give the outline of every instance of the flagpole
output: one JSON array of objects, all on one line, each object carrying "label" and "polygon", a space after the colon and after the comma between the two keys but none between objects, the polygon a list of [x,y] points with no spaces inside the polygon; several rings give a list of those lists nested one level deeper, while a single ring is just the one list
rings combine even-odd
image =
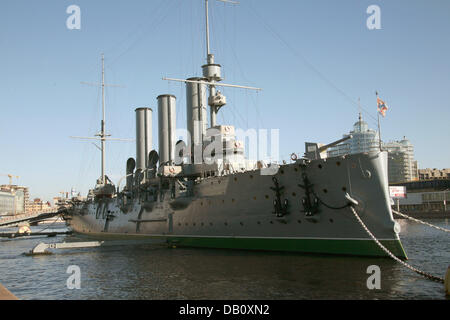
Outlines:
[{"label": "flagpole", "polygon": [[382,147],[381,136],[380,121],[379,112],[378,113],[378,123],[379,139],[379,143],[380,151],[382,151]]},{"label": "flagpole", "polygon": [[378,104],[378,93],[376,90],[377,102],[377,110],[378,124],[379,140],[379,147],[381,152],[382,150],[381,133],[380,120],[380,116],[379,118],[380,112]]}]

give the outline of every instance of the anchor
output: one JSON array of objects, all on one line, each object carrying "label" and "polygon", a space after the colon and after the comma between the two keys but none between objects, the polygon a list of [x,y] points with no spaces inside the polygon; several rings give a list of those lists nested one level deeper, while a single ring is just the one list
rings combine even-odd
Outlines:
[{"label": "anchor", "polygon": [[313,184],[311,184],[306,174],[306,173],[303,172],[302,176],[303,180],[303,185],[299,184],[297,185],[300,187],[305,190],[305,196],[302,200],[303,207],[304,209],[305,210],[301,211],[305,213],[306,217],[311,217],[318,213],[319,211],[319,201],[316,196],[312,201],[311,197],[314,193],[312,190]]},{"label": "anchor", "polygon": [[276,197],[276,198],[273,202],[275,212],[274,210],[273,215],[274,213],[278,217],[282,217],[288,214],[287,207],[288,209],[288,199],[284,199],[283,205],[281,201],[281,191],[285,188],[282,186],[280,186],[276,177],[272,178],[273,183],[274,181],[275,187],[270,187],[271,190],[275,191]]}]

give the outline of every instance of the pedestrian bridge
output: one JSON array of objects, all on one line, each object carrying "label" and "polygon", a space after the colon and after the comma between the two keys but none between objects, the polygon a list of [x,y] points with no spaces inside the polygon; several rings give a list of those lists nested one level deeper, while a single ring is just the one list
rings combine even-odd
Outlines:
[{"label": "pedestrian bridge", "polygon": [[62,214],[58,211],[53,210],[51,211],[37,212],[33,213],[23,214],[11,216],[8,216],[0,217],[0,227],[12,227],[16,226],[21,223],[27,222],[31,224],[39,222],[59,215]]}]

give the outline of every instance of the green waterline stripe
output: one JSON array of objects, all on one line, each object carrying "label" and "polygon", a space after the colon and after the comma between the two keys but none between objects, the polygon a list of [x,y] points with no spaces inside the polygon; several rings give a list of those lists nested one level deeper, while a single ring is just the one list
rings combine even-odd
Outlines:
[{"label": "green waterline stripe", "polygon": [[[227,249],[234,249],[289,252],[310,253],[336,254],[347,255],[372,256],[378,256],[387,257],[386,253],[371,239],[335,239],[313,238],[293,238],[231,237],[206,236],[162,235],[155,235],[115,233],[89,233],[85,235],[113,238],[145,238],[165,240],[173,246],[192,247]],[[403,259],[407,259],[407,256],[399,239],[387,239],[383,240],[379,240],[384,246],[396,256]]]},{"label": "green waterline stripe", "polygon": [[[190,247],[218,248],[275,251],[315,253],[352,255],[371,256],[387,256],[385,252],[371,239],[365,240],[338,240],[316,239],[271,239],[249,238],[219,238],[171,237],[168,242],[175,245]],[[382,240],[381,243],[397,257],[407,259],[406,254],[399,240]]]}]

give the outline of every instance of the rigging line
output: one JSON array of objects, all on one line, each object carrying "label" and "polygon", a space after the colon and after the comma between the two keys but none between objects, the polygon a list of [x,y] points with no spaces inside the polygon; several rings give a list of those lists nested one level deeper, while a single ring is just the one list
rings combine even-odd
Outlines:
[{"label": "rigging line", "polygon": [[[140,23],[134,27],[132,31],[131,31],[121,40],[109,47],[105,52],[109,52],[113,51],[118,47],[125,43],[127,41],[129,41],[132,36],[138,33],[140,28],[142,31],[142,24]],[[166,0],[161,0],[157,6],[156,7],[156,8],[151,10],[155,16],[160,8],[161,8],[163,4],[167,2]],[[149,19],[145,21],[154,21],[153,17],[149,17]],[[149,9],[147,12],[150,11]]]},{"label": "rigging line", "polygon": [[[212,10],[214,6],[210,5],[209,8],[209,19],[210,39],[210,49],[211,53],[215,52],[216,56],[220,56],[219,43],[215,26],[216,25],[215,20],[216,22],[215,15],[215,10]],[[214,44],[215,48],[214,50],[212,45],[213,41],[211,41],[214,40]]]},{"label": "rigging line", "polygon": [[[226,38],[227,32],[227,12],[228,12],[226,8],[226,4],[225,1],[222,5],[223,9],[222,9],[224,13],[223,15],[224,19],[223,28],[223,37]],[[224,70],[223,76],[226,80],[228,73],[225,67]],[[226,45],[225,47],[224,53],[225,55]],[[221,17],[220,14],[219,17]]]},{"label": "rigging line", "polygon": [[239,113],[238,108],[236,108],[233,104],[232,102],[229,106],[231,106],[232,110],[230,110],[235,116],[236,114],[240,117],[240,121],[243,121],[239,124],[242,126],[242,130],[245,126],[246,121],[244,117]]},{"label": "rigging line", "polygon": [[[240,69],[241,74],[245,81],[251,83],[245,76],[245,75],[239,62],[239,60],[234,50],[230,44],[229,46],[233,52],[234,55],[238,66],[239,71]],[[264,128],[264,124],[262,123],[260,114],[258,109],[256,105],[254,104],[253,103],[253,107],[254,107],[256,111],[257,121],[258,122],[257,125],[262,125]],[[248,93],[246,89],[246,103],[245,107],[248,109],[248,98]],[[253,102],[254,103],[254,100],[253,95],[251,98]],[[244,122],[248,122],[249,121],[244,120]],[[247,129],[248,127],[248,123],[247,124]],[[227,39],[228,45],[229,43]],[[247,113],[248,115],[248,110]]]},{"label": "rigging line", "polygon": [[[256,92],[256,102],[253,100],[255,108],[257,113],[257,118],[258,116],[259,121],[263,128],[265,128],[265,126],[260,114],[258,106],[259,106],[259,92]],[[258,128],[259,130],[259,127]]]},{"label": "rigging line", "polygon": [[[178,30],[177,34],[178,38],[178,44],[182,47],[186,47],[183,42],[183,34],[184,28],[179,27]],[[179,54],[179,68],[180,74],[184,74],[183,71],[183,66],[188,64],[186,60],[186,63],[184,62],[185,56],[184,54]],[[183,8],[182,5],[178,6],[178,20],[179,26],[184,26],[182,12],[184,8]],[[178,121],[179,117],[179,112],[176,112],[177,117],[176,121]]]},{"label": "rigging line", "polygon": [[222,122],[224,124],[226,124],[226,122],[227,124],[226,119],[223,112],[219,113],[221,114]]},{"label": "rigging line", "polygon": [[[228,46],[231,50],[234,57],[240,73],[245,82],[250,83],[254,83],[248,79],[245,74],[235,49],[235,46],[225,37],[226,43],[227,41]],[[264,124],[261,119],[259,110],[254,100],[254,96],[252,94],[251,98],[253,102],[253,106],[255,109],[257,117],[257,125],[262,125],[260,126],[264,127]],[[256,93],[259,94],[258,90]]]},{"label": "rigging line", "polygon": [[[235,108],[233,104],[230,104],[231,108],[230,112],[234,117],[234,123],[238,124],[243,130],[245,126],[245,120],[243,116],[238,112],[236,106]],[[236,114],[239,117],[237,118],[236,119]]]},{"label": "rigging line", "polygon": [[[194,57],[195,43],[194,36],[190,37],[191,41],[191,70],[190,74],[195,74],[196,70],[195,58]],[[189,6],[191,10],[190,13],[191,13],[190,18],[190,23],[191,33],[189,34],[193,35],[195,34],[194,31],[194,20],[197,20],[195,19],[194,18],[194,6]]]},{"label": "rigging line", "polygon": [[246,117],[246,127],[248,131],[249,125],[249,121],[248,123],[249,118],[249,114],[248,101],[248,90],[245,90],[245,101]]},{"label": "rigging line", "polygon": [[126,54],[135,46],[146,36],[149,34],[149,31],[156,31],[157,29],[171,12],[172,12],[172,8],[175,6],[173,5],[178,3],[174,0],[170,0],[173,1],[173,2],[166,14],[159,20],[155,19],[148,29],[144,31],[141,35],[136,38],[125,51],[115,58],[115,59],[111,60],[110,65],[114,64],[115,63]]},{"label": "rigging line", "polygon": [[[211,11],[211,25],[213,32],[213,38],[215,41],[216,51],[218,57],[222,57],[223,60],[226,56],[226,46],[223,39],[227,40],[226,39],[226,35],[225,30],[221,35],[221,30],[220,26],[223,26],[225,23],[223,18],[220,13],[227,12],[226,3],[223,3],[223,7],[218,6],[214,6],[214,7]],[[224,68],[222,72],[223,72],[223,78],[226,79],[226,68]]]},{"label": "rigging line", "polygon": [[[84,143],[83,149],[82,156],[80,163],[79,174],[77,182],[79,186],[81,183],[81,179],[86,175],[87,169],[83,160],[82,162],[82,160],[87,158],[86,154],[88,153],[88,145]],[[88,131],[91,132],[93,131],[94,124],[94,120],[95,122],[97,117],[96,115],[98,111],[98,107],[97,107],[100,103],[101,88],[99,86],[97,89],[97,94],[96,107],[91,109],[90,123],[89,126]],[[91,160],[92,158],[92,153],[90,158]]]},{"label": "rigging line", "polygon": [[260,19],[267,30],[273,35],[296,56],[299,58],[314,72],[324,81],[334,89],[342,95],[354,105],[362,110],[367,113],[367,115],[374,119],[376,119],[371,113],[361,106],[342,90],[338,87],[322,73],[316,68],[302,55],[298,51],[293,48],[264,20],[253,7],[249,1],[249,7],[254,11],[250,13],[253,13]]}]

